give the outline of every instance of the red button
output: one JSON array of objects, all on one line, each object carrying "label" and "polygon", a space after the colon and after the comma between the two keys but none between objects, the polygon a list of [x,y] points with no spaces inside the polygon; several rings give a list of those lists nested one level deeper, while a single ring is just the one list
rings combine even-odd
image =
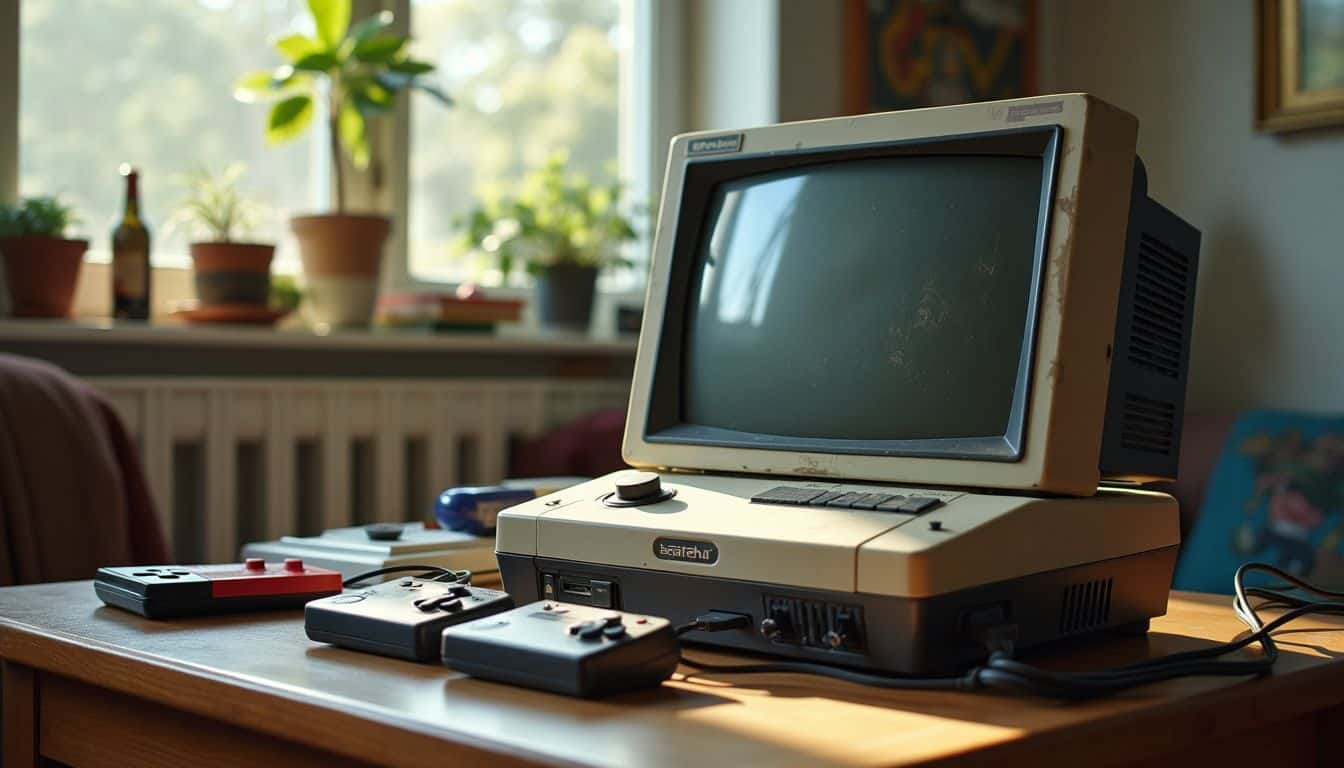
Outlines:
[{"label": "red button", "polygon": [[284,567],[286,571],[295,572],[304,572],[304,565],[302,560],[298,558],[287,558],[284,562]]},{"label": "red button", "polygon": [[249,571],[265,571],[265,563],[263,558],[247,558],[245,561],[245,569]]},{"label": "red button", "polygon": [[647,619],[643,618],[636,619],[636,623],[641,625],[646,624],[648,623]]}]

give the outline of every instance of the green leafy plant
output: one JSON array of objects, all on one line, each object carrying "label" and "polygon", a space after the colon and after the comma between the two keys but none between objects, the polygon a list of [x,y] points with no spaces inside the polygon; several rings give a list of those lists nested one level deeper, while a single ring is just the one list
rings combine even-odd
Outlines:
[{"label": "green leafy plant", "polygon": [[0,238],[13,238],[30,236],[39,237],[63,238],[70,227],[79,221],[72,207],[53,196],[26,198],[16,205],[0,205]]},{"label": "green leafy plant", "polygon": [[245,102],[272,101],[265,132],[269,142],[279,142],[299,137],[312,121],[318,99],[326,98],[330,140],[330,153],[335,181],[338,212],[345,212],[345,178],[340,158],[342,146],[357,169],[367,169],[370,157],[367,120],[393,110],[397,93],[407,89],[421,90],[448,106],[453,102],[444,92],[423,78],[434,70],[433,64],[412,58],[408,50],[409,37],[389,31],[395,17],[386,11],[351,24],[351,0],[307,0],[316,31],[314,38],[295,33],[276,41],[274,47],[288,63],[273,70],[254,72],[244,76],[235,84],[235,98]]},{"label": "green leafy plant", "polygon": [[269,302],[272,307],[287,311],[296,311],[302,301],[302,290],[293,275],[277,274],[272,276]]},{"label": "green leafy plant", "polygon": [[198,168],[179,178],[179,182],[187,191],[187,195],[180,203],[169,223],[169,227],[186,226],[197,236],[211,242],[234,242],[239,235],[250,233],[262,211],[259,205],[245,197],[238,189],[238,182],[247,169],[243,164],[232,164],[219,175],[214,175],[206,167]]},{"label": "green leafy plant", "polygon": [[595,184],[581,174],[566,174],[566,157],[554,154],[544,165],[527,176],[517,196],[505,196],[482,204],[454,223],[463,231],[462,247],[493,253],[506,277],[520,261],[527,271],[534,274],[555,266],[587,266],[600,268],[630,263],[620,255],[620,245],[638,238],[632,219],[620,206],[625,187],[619,180]]}]

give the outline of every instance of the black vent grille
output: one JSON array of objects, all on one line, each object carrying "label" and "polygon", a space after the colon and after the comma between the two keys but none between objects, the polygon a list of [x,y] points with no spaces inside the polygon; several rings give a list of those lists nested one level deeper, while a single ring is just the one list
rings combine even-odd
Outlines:
[{"label": "black vent grille", "polygon": [[1121,445],[1127,449],[1170,456],[1176,445],[1176,408],[1175,403],[1126,393],[1121,418]]},{"label": "black vent grille", "polygon": [[1172,379],[1178,378],[1184,354],[1184,335],[1189,262],[1187,258],[1152,236],[1145,234],[1140,239],[1134,301],[1128,351],[1130,362]]},{"label": "black vent grille", "polygon": [[1112,578],[1079,583],[1068,586],[1064,591],[1059,624],[1059,633],[1064,634],[1078,632],[1105,626],[1109,620],[1112,586]]}]

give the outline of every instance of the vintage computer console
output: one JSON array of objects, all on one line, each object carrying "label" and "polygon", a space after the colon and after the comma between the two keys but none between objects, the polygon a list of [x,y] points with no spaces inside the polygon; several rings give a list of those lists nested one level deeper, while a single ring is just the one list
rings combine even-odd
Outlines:
[{"label": "vintage computer console", "polygon": [[1174,477],[1178,454],[1200,233],[1148,197],[1134,117],[1091,96],[1069,94],[679,136],[670,150],[623,448],[632,469],[538,498],[500,513],[496,551],[505,587],[519,603],[546,598],[664,616],[679,624],[710,609],[749,615],[753,629],[685,635],[685,639],[802,659],[906,673],[941,673],[985,655],[985,632],[1012,630],[1020,647],[1107,629],[1140,629],[1164,611],[1179,538],[1177,503],[1167,495],[1119,485]]}]

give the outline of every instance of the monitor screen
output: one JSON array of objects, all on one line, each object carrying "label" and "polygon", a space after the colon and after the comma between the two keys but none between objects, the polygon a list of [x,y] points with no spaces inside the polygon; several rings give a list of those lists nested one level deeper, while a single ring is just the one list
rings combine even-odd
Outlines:
[{"label": "monitor screen", "polygon": [[850,159],[797,166],[721,180],[708,192],[697,249],[689,270],[687,304],[682,312],[678,421],[713,434],[829,441],[916,441],[950,438],[1002,437],[1009,432],[1017,388],[1025,386],[1039,246],[1047,157],[928,154]]}]

